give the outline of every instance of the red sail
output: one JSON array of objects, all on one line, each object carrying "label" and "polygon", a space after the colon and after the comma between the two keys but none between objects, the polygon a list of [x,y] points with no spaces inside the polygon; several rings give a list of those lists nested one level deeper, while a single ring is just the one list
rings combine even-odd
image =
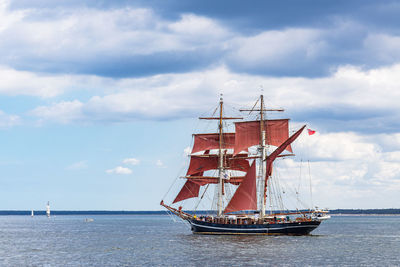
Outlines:
[{"label": "red sail", "polygon": [[283,143],[273,152],[267,157],[266,162],[266,172],[265,187],[267,186],[267,182],[268,178],[272,175],[272,165],[274,161],[278,156],[278,155],[284,151],[286,147],[290,145],[291,143],[295,141],[302,132],[306,126],[305,124],[301,129],[300,129]]},{"label": "red sail", "polygon": [[187,199],[195,197],[198,197],[199,193],[200,185],[196,183],[189,180],[186,181],[186,182],[179,193],[178,194],[173,202],[174,203]]},{"label": "red sail", "polygon": [[[209,184],[218,184],[219,182],[219,177],[212,178],[210,177],[202,177],[203,173],[196,173],[196,174],[198,178],[188,178],[188,179],[177,196],[173,202],[174,203],[187,199],[195,197],[198,197],[199,193],[200,187]],[[230,179],[229,180],[225,180],[225,183],[230,183],[235,185],[239,185],[243,180],[243,177],[230,177]]]},{"label": "red sail", "polygon": [[[250,121],[248,122],[239,122],[235,123],[236,134],[235,137],[234,155],[235,155],[244,150],[247,150],[248,147],[256,145],[260,143],[260,121]],[[276,146],[280,146],[289,136],[288,119],[281,119],[277,120],[268,120],[264,121],[264,128],[266,132],[266,144]],[[289,144],[285,149],[292,152],[291,146]]]},{"label": "red sail", "polygon": [[218,167],[218,157],[200,157],[192,156],[190,160],[189,169],[188,167],[187,175],[192,175],[199,172],[203,172],[208,170],[217,169]]},{"label": "red sail", "polygon": [[244,159],[245,158],[249,155],[247,154],[239,154],[241,155],[237,155],[234,157],[231,155],[226,157],[226,168],[228,169],[240,171],[247,172],[250,167],[248,160]]},{"label": "red sail", "polygon": [[248,173],[247,173],[242,182],[237,189],[234,195],[225,209],[224,213],[235,212],[233,211],[252,210],[257,210],[257,200],[256,177],[256,165],[254,161],[249,169]]},{"label": "red sail", "polygon": [[[208,157],[196,156],[191,156],[189,167],[186,175],[192,175],[196,173],[214,169],[218,169],[218,159],[217,155]],[[248,161],[240,157],[248,156],[246,155],[238,155],[238,157],[232,158],[232,155],[225,155],[226,162],[224,166],[228,169],[237,170],[247,172],[249,165]]]},{"label": "red sail", "polygon": [[293,141],[295,141],[302,132],[306,126],[305,124],[301,129],[300,129],[294,134],[289,138],[282,143],[279,147],[268,156],[267,161],[272,163],[278,156],[278,155],[284,151],[286,147],[290,145]]},{"label": "red sail", "polygon": [[[195,134],[194,137],[194,143],[193,148],[191,153],[195,153],[200,151],[214,149],[218,149],[219,147],[219,134],[217,133],[212,133],[210,134]],[[223,136],[222,144],[224,149],[226,149],[233,148],[235,144],[235,134],[233,133],[224,133]]]}]

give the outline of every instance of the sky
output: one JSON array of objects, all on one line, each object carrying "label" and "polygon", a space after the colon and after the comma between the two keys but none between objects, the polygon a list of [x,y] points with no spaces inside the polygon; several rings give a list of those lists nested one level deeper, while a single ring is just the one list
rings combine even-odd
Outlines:
[{"label": "sky", "polygon": [[[159,203],[176,177],[182,174],[187,158],[185,152],[192,142],[192,133],[200,126],[197,117],[211,114],[222,94],[228,107],[250,107],[263,92],[267,106],[286,108],[283,116],[291,119],[291,129],[295,130],[305,123],[317,133],[311,136],[302,135],[293,147],[299,158],[309,158],[313,183],[313,200],[322,208],[400,208],[400,19],[400,3],[396,1],[343,0],[335,1],[298,0],[269,1],[202,1],[152,0],[148,1],[0,0],[0,209],[44,209],[48,200],[55,210],[161,210]],[[284,163],[286,167],[298,169],[300,159],[291,158]]]}]

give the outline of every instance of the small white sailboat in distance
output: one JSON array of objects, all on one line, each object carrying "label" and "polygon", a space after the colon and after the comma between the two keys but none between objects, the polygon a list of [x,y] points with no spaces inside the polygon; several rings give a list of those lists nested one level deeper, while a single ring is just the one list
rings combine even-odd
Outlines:
[{"label": "small white sailboat in distance", "polygon": [[31,210],[31,217],[34,217],[34,210]]},{"label": "small white sailboat in distance", "polygon": [[50,207],[49,202],[48,200],[46,207],[46,214],[49,219],[50,216]]}]

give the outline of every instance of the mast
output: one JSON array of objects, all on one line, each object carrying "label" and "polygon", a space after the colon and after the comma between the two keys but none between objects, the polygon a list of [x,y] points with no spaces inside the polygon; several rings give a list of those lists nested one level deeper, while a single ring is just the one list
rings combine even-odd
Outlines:
[{"label": "mast", "polygon": [[263,95],[261,95],[260,98],[260,138],[261,160],[261,183],[263,187],[263,188],[260,192],[261,196],[261,200],[260,215],[262,219],[265,215],[266,205],[266,188],[265,184],[267,180],[266,177],[266,161],[265,163],[266,157],[265,135],[264,122],[264,104]]},{"label": "mast", "polygon": [[223,99],[221,94],[220,101],[220,106],[219,127],[219,151],[218,155],[219,163],[218,169],[219,173],[218,194],[218,205],[217,203],[218,216],[222,216],[223,204],[222,198],[223,196],[223,173],[224,169],[223,162],[222,141],[223,135],[222,118],[223,114]]},{"label": "mast", "polygon": [[267,187],[266,184],[268,180],[267,173],[267,169],[266,160],[268,157],[266,150],[266,143],[270,144],[270,140],[266,140],[266,127],[265,122],[264,113],[268,111],[276,111],[281,112],[285,110],[281,109],[265,109],[263,95],[260,95],[260,109],[255,109],[256,104],[257,106],[258,100],[255,104],[252,109],[240,109],[240,111],[260,111],[260,119],[259,150],[261,153],[261,184],[263,188],[260,191],[261,204],[260,209],[260,216],[263,217],[265,216],[266,204],[266,191]]},{"label": "mast", "polygon": [[221,216],[223,212],[223,204],[224,186],[224,182],[223,178],[225,169],[224,164],[224,155],[223,150],[224,146],[223,139],[223,120],[231,120],[244,119],[241,117],[223,117],[223,100],[222,93],[220,97],[219,110],[219,117],[201,117],[198,119],[213,120],[218,120],[219,122],[219,127],[218,125],[219,130],[218,134],[219,138],[218,149],[218,175],[219,173],[218,180],[218,193],[217,212],[218,216]]}]

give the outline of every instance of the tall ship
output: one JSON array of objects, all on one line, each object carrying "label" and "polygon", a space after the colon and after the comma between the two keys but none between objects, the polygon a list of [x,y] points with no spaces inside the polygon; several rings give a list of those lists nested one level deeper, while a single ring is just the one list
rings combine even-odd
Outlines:
[{"label": "tall ship", "polygon": [[46,207],[46,215],[49,219],[50,217],[50,205],[48,200]]},{"label": "tall ship", "polygon": [[[282,109],[265,109],[263,94],[251,109],[241,109],[243,116],[228,117],[224,115],[224,102],[221,94],[220,101],[212,116],[199,118],[203,120],[217,121],[217,132],[193,134],[194,140],[190,155],[190,162],[185,176],[180,179],[184,184],[173,199],[171,204],[167,204],[163,199],[160,204],[173,214],[181,218],[189,224],[193,233],[200,234],[272,234],[307,235],[319,226],[321,222],[329,218],[328,211],[316,208],[302,209],[290,209],[285,206],[283,198],[284,192],[278,189],[279,182],[274,175],[276,159],[294,156],[291,144],[302,134],[306,124],[289,136],[289,119],[267,119],[267,112],[282,112]],[[204,202],[211,207],[198,211],[199,205]],[[182,207],[187,201],[194,205],[192,209]],[[310,193],[312,192],[310,179]]]}]

